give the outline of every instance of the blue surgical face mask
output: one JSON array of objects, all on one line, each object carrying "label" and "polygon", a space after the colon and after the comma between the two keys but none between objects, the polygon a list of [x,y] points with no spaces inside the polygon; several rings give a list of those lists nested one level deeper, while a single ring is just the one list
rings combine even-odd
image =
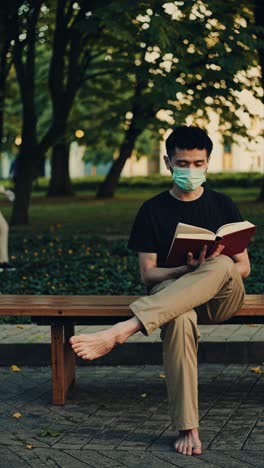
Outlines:
[{"label": "blue surgical face mask", "polygon": [[173,167],[170,162],[173,173],[172,178],[176,185],[184,192],[189,192],[193,191],[203,184],[206,180],[205,174],[207,169],[203,168],[191,168]]}]

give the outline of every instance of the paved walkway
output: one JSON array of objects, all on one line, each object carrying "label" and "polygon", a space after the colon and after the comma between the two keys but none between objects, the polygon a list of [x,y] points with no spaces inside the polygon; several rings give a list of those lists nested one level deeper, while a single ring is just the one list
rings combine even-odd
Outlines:
[{"label": "paved walkway", "polygon": [[[199,325],[199,329],[201,333],[201,338],[200,342],[235,342],[248,341],[255,342],[264,341],[264,325],[255,324],[245,325]],[[50,343],[50,326],[39,326],[34,324],[30,325],[8,325],[0,324],[0,343]],[[155,331],[151,336],[145,337],[142,333],[138,333],[130,337],[128,342],[160,342],[159,331]],[[90,333],[99,330],[104,329],[108,326],[83,326],[76,326],[76,333]]]},{"label": "paved walkway", "polygon": [[[199,325],[201,336],[198,355],[200,362],[232,362],[243,363],[257,361],[264,362],[264,325],[228,325]],[[0,365],[8,365],[16,361],[23,365],[42,365],[50,363],[50,330],[49,326],[27,325],[2,325],[0,327]],[[134,335],[123,345],[115,349],[108,355],[97,361],[97,365],[127,365],[162,364],[162,359],[160,333],[157,331],[147,338],[140,332]],[[91,333],[106,328],[106,326],[76,326],[76,333]],[[82,364],[81,359],[77,363]]]},{"label": "paved walkway", "polygon": [[[264,325],[252,324],[250,325],[200,325],[199,329],[201,333],[201,338],[200,342],[217,342],[222,341],[229,342],[237,341],[235,342],[248,341],[255,342],[264,341]],[[0,324],[0,343],[50,343],[50,326],[26,325],[8,325]],[[149,336],[145,336],[141,333],[137,333],[129,338],[127,342],[131,343],[146,342],[155,343],[160,341],[159,331],[157,330]],[[99,330],[104,330],[108,326],[87,326],[82,325],[75,327],[76,333],[92,333]]]},{"label": "paved walkway", "polygon": [[172,446],[174,438],[167,413],[166,386],[162,366],[105,367],[79,368],[77,374],[77,384],[64,407],[53,406],[50,399],[51,389],[50,368],[22,368],[20,372],[13,372],[7,367],[0,369],[0,468],[49,467],[75,468],[90,467],[98,468],[109,467],[165,468],[180,467],[224,467],[229,468],[264,467],[264,374],[253,373],[248,365],[229,365],[201,364],[199,368],[200,432],[204,447],[204,454],[198,457],[188,457],[175,453]]}]

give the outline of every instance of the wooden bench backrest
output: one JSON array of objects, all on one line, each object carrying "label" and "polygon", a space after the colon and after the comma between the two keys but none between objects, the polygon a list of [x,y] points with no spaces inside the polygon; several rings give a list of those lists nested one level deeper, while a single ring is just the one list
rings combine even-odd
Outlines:
[{"label": "wooden bench backrest", "polygon": [[[22,295],[0,295],[0,316],[54,316],[61,317],[79,316],[86,317],[99,316],[128,317],[133,315],[129,308],[130,304],[141,296],[121,296],[117,295],[109,296],[98,296],[92,295],[82,296]],[[260,295],[246,295],[245,304],[236,315],[239,316],[264,316],[264,294]]]}]

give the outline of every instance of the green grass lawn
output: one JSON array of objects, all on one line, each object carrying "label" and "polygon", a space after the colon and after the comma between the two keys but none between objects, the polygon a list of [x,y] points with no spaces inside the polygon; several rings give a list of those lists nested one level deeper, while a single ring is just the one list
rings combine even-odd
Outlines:
[{"label": "green grass lawn", "polygon": [[[115,234],[128,235],[134,217],[140,205],[147,199],[165,189],[157,187],[153,189],[140,189],[136,188],[132,189],[122,188],[118,190],[115,198],[111,200],[95,200],[95,192],[77,191],[75,196],[61,199],[44,197],[44,193],[35,192],[33,195],[30,210],[30,220],[31,228],[41,228],[59,224],[63,226],[66,230],[80,231],[95,235]],[[255,203],[259,189],[257,188],[234,188],[218,189],[232,197],[239,207],[244,217],[255,223],[259,223],[263,209],[263,204]],[[11,211],[10,203],[4,202],[1,207],[3,213],[8,219]]]}]

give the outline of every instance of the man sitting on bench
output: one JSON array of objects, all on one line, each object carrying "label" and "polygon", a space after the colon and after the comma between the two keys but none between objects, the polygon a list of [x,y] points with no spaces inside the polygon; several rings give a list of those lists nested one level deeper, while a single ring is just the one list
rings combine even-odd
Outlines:
[{"label": "man sitting on bench", "polygon": [[213,144],[206,132],[197,127],[180,126],[174,129],[166,141],[167,154],[164,158],[167,169],[171,172],[174,184],[169,191],[165,191],[144,202],[136,217],[129,240],[129,247],[138,252],[141,276],[149,294],[129,305],[135,317],[100,332],[72,337],[70,342],[75,353],[84,359],[92,360],[109,352],[115,345],[124,343],[128,337],[140,330],[144,335],[149,335],[160,327],[163,346],[163,355],[168,395],[169,410],[173,428],[178,428],[179,432],[174,445],[176,451],[186,455],[198,455],[202,453],[201,443],[198,432],[199,423],[198,406],[198,377],[197,360],[198,342],[200,335],[197,325],[197,315],[200,323],[214,323],[228,320],[243,304],[245,292],[242,279],[250,274],[250,266],[247,250],[231,258],[220,254],[223,247],[219,246],[213,254],[206,258],[206,244],[202,249],[198,259],[189,252],[185,265],[173,268],[166,268],[164,264],[178,221],[209,229],[214,232],[222,225],[242,220],[240,213],[230,198],[225,195],[203,187]]}]

